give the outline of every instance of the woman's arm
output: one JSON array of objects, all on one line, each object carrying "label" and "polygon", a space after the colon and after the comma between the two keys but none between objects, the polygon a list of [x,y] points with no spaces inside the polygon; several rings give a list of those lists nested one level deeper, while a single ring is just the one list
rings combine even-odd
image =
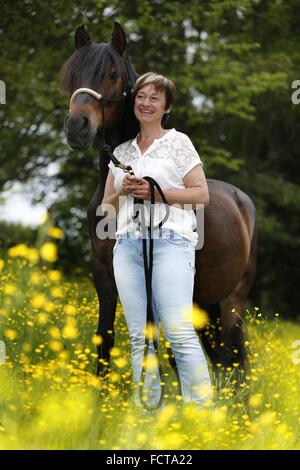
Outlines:
[{"label": "woman's arm", "polygon": [[[196,209],[196,204],[202,204],[206,207],[209,203],[209,194],[205,175],[201,164],[198,164],[184,176],[183,180],[185,187],[184,189],[162,189],[170,205],[171,204],[178,204],[182,206],[186,204],[192,205],[192,209]],[[147,181],[140,178],[140,185],[133,185],[133,189],[129,194],[134,197],[150,200],[150,185]],[[157,202],[162,202],[158,192],[156,192],[155,198]]]},{"label": "woman's arm", "polygon": [[120,196],[124,195],[122,188],[120,190],[116,191],[114,187],[114,177],[111,170],[109,170],[109,171],[106,182],[104,194],[102,202],[102,204],[110,204],[114,206],[117,212],[119,211],[119,200]]}]

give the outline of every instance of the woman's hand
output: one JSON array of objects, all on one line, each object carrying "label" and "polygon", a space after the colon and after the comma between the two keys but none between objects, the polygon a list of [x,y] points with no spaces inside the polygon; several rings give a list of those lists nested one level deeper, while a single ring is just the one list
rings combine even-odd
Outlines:
[{"label": "woman's hand", "polygon": [[150,200],[151,195],[150,190],[150,186],[149,182],[145,180],[141,177],[133,176],[127,174],[123,179],[122,186],[122,191],[127,195],[141,199],[148,199]]}]

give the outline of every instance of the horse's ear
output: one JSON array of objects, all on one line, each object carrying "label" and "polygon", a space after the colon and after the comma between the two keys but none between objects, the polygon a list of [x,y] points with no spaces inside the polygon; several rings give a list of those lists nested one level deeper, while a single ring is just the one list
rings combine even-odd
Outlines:
[{"label": "horse's ear", "polygon": [[83,24],[82,26],[78,27],[75,33],[75,45],[76,49],[80,49],[82,47],[86,45],[91,44],[91,39],[85,28]]},{"label": "horse's ear", "polygon": [[121,25],[117,22],[115,22],[114,25],[114,30],[113,30],[111,43],[116,50],[118,51],[122,57],[126,49],[126,36],[124,31]]}]

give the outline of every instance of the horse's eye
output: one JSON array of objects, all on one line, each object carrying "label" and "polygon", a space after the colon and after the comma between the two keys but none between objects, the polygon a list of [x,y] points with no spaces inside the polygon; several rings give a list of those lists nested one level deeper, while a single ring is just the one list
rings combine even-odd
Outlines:
[{"label": "horse's eye", "polygon": [[115,71],[111,73],[110,78],[112,80],[116,81],[118,79],[119,75],[117,71]]}]

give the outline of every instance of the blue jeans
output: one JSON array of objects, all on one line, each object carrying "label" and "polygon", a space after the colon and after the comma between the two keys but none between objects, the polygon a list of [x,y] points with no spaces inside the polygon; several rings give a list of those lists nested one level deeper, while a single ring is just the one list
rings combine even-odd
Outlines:
[{"label": "blue jeans", "polygon": [[[195,251],[189,241],[172,232],[165,238],[154,238],[152,287],[153,297],[153,308],[156,324],[160,319],[166,339],[170,345],[175,358],[180,378],[182,394],[185,402],[193,402],[203,406],[211,396],[211,383],[206,360],[190,317],[185,310],[192,307],[194,276]],[[144,354],[146,318],[146,307],[147,303],[143,259],[143,242],[138,233],[117,240],[114,249],[113,265],[116,283],[129,331],[131,342],[131,354],[133,377],[135,385],[135,402],[139,403],[138,385],[140,381]],[[160,379],[156,363],[152,341],[150,341],[147,362],[150,366],[145,375],[144,390],[148,390],[147,399],[147,404],[151,406],[157,404],[160,396]]]}]

